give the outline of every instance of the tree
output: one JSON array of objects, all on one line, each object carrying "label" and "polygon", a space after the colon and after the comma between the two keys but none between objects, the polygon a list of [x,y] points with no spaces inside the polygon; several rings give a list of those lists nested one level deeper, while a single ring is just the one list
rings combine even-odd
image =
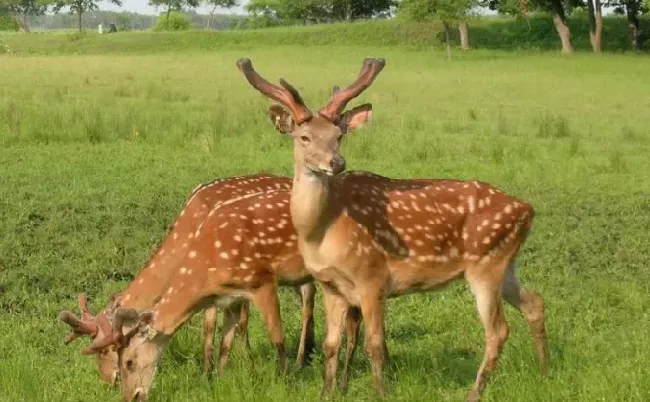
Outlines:
[{"label": "tree", "polygon": [[571,34],[567,22],[566,14],[562,0],[543,0],[543,6],[551,11],[553,22],[557,32],[560,37],[562,45],[562,54],[569,55],[575,51],[571,39]]},{"label": "tree", "polygon": [[614,7],[614,13],[619,14],[625,14],[627,18],[629,28],[630,44],[632,48],[638,50],[642,44],[639,38],[639,27],[640,21],[639,17],[649,11],[648,3],[643,0],[613,0],[605,2],[608,7]]},{"label": "tree", "polygon": [[192,8],[197,8],[200,4],[200,0],[150,0],[149,4],[156,7],[162,6],[166,8],[166,18],[168,21],[171,11],[183,11],[183,7]]},{"label": "tree", "polygon": [[461,45],[463,49],[469,49],[469,44],[468,27],[467,20],[470,10],[478,3],[474,0],[402,0],[399,5],[399,12],[408,18],[419,21],[432,20],[440,21],[443,25],[445,31],[446,45],[448,57],[451,58],[451,29],[453,24],[458,24],[461,41]]},{"label": "tree", "polygon": [[393,6],[397,4],[395,0],[251,0],[245,7],[248,12],[254,16],[265,19],[270,22],[277,21],[287,24],[292,22],[311,23],[319,23],[337,21],[349,21],[385,15]]},{"label": "tree", "polygon": [[[90,11],[95,11],[99,9],[98,4],[100,0],[56,0],[56,2],[54,5],[54,11],[57,12],[64,8],[68,8],[70,13],[77,15],[78,19],[78,26],[80,32],[83,28],[82,21],[82,16],[85,12]],[[109,0],[107,1],[118,6],[122,6],[122,0]]]},{"label": "tree", "polygon": [[602,30],[603,26],[602,9],[601,0],[586,0],[588,9],[588,15],[590,30],[590,41],[594,52],[601,52],[602,48]]},{"label": "tree", "polygon": [[374,17],[382,15],[388,12],[391,8],[397,4],[395,0],[325,0],[323,2],[325,8],[331,10],[332,19],[338,21],[348,21]]},{"label": "tree", "polygon": [[574,53],[574,48],[571,39],[571,34],[567,22],[565,6],[570,10],[581,5],[581,0],[483,0],[481,4],[486,6],[490,9],[505,14],[524,15],[531,9],[535,9],[550,12],[555,27],[561,40],[562,46],[562,53],[568,55]]},{"label": "tree", "polygon": [[28,22],[28,16],[43,15],[47,10],[49,5],[48,0],[0,0],[0,11],[3,11],[12,17],[23,32],[29,32],[30,30]]},{"label": "tree", "polygon": [[239,5],[238,0],[203,0],[204,4],[208,6],[212,7],[209,14],[207,21],[206,28],[210,29],[211,25],[212,19],[217,8],[220,7],[228,9]]}]

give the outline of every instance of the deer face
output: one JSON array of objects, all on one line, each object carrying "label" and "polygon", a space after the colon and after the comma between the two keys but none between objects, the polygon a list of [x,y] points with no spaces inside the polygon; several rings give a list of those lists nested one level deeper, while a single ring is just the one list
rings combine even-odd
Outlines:
[{"label": "deer face", "polygon": [[348,132],[365,124],[370,118],[372,114],[372,105],[364,104],[343,114],[339,122],[334,123],[322,116],[317,116],[302,124],[297,124],[291,114],[279,105],[274,105],[269,108],[269,117],[277,130],[292,137],[294,144],[294,159],[297,165],[309,172],[319,175],[331,176],[343,172],[346,167],[346,161],[339,151],[343,138]]},{"label": "deer face", "polygon": [[122,397],[124,402],[140,401],[146,401],[154,379],[159,361],[163,350],[163,346],[157,343],[155,337],[152,339],[145,333],[138,332],[130,338],[128,344],[119,350],[119,358],[118,362],[119,366]]}]

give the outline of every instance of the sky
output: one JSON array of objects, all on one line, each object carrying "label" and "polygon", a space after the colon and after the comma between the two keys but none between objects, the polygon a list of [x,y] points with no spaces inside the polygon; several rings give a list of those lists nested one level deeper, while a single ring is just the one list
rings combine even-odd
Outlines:
[{"label": "sky", "polygon": [[[114,5],[106,1],[100,1],[99,6],[99,10],[116,11],[125,11],[151,15],[157,15],[156,9],[148,4],[150,0],[122,0],[123,5],[120,7]],[[229,10],[223,9],[217,9],[217,12],[221,14],[245,14],[242,5],[246,3],[246,0],[239,0],[240,5],[239,7],[235,7]],[[196,9],[198,13],[206,13],[210,11],[205,7],[203,6]]]}]

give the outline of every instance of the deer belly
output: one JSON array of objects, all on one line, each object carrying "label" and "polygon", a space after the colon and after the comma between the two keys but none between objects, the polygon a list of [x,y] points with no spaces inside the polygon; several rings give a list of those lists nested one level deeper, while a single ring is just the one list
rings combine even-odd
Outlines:
[{"label": "deer belly", "polygon": [[410,265],[407,267],[402,264],[389,264],[391,278],[389,294],[392,297],[410,293],[414,293],[434,290],[443,287],[463,274],[463,267],[456,264],[437,264]]},{"label": "deer belly", "polygon": [[234,304],[243,301],[245,298],[245,294],[242,292],[237,292],[235,293],[226,295],[216,296],[214,305],[215,304],[217,308],[221,309],[225,309]]},{"label": "deer belly", "polygon": [[360,306],[360,298],[356,287],[353,281],[342,272],[333,267],[329,267],[320,270],[314,274],[314,278],[324,287],[336,294],[343,297],[351,306]]},{"label": "deer belly", "polygon": [[280,263],[277,267],[274,267],[274,269],[277,281],[281,286],[299,286],[312,280],[312,276],[306,268],[303,260],[301,256],[298,255]]}]

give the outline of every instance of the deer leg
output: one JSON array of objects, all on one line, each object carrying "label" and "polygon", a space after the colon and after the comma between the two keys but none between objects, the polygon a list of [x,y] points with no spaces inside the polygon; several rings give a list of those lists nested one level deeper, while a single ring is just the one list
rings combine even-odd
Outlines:
[{"label": "deer leg", "polygon": [[514,307],[521,312],[528,324],[531,335],[534,341],[542,375],[546,375],[548,370],[548,354],[545,330],[545,325],[544,302],[542,297],[534,291],[527,289],[520,284],[515,274],[515,264],[511,263],[506,271],[505,280],[503,284],[503,295],[506,302]]},{"label": "deer leg", "polygon": [[222,335],[219,353],[219,375],[223,376],[233,342],[238,322],[240,318],[243,303],[237,303],[232,305],[231,305],[224,309],[224,316],[222,328]]},{"label": "deer leg", "polygon": [[325,339],[323,343],[323,349],[325,356],[325,363],[324,382],[321,394],[323,396],[329,396],[332,392],[337,370],[338,360],[341,345],[343,328],[343,320],[349,306],[345,299],[326,287],[322,286],[324,304],[326,316],[326,321],[327,327]]},{"label": "deer leg", "polygon": [[347,393],[350,368],[350,365],[358,344],[358,338],[361,321],[362,320],[361,311],[358,307],[350,307],[347,312],[346,319],[346,332],[347,338],[346,355],[343,373],[340,386],[342,395]]},{"label": "deer leg", "polygon": [[372,292],[361,297],[361,311],[366,329],[364,342],[367,355],[371,363],[372,372],[375,389],[380,399],[385,399],[385,392],[383,382],[383,371],[385,343],[384,334],[384,299],[381,292]]},{"label": "deer leg", "polygon": [[314,323],[313,316],[314,304],[316,289],[314,283],[310,282],[302,285],[297,289],[300,293],[302,304],[302,327],[297,359],[296,363],[299,367],[303,367],[306,364],[308,364],[315,349]]},{"label": "deer leg", "polygon": [[390,360],[387,346],[386,341],[385,332],[386,334],[385,328],[384,326],[383,350],[384,366],[388,367],[390,364]]},{"label": "deer leg", "polygon": [[491,276],[495,270],[489,270],[484,266],[476,266],[481,269],[480,274],[488,272],[488,275],[473,275],[469,272],[466,272],[466,277],[469,283],[470,288],[476,299],[476,304],[480,318],[484,326],[486,341],[484,358],[481,365],[478,370],[475,381],[468,395],[467,400],[469,402],[479,401],[490,374],[496,367],[499,355],[503,346],[509,335],[509,329],[504,315],[501,294],[501,283]]},{"label": "deer leg", "polygon": [[209,376],[212,374],[214,367],[213,357],[217,315],[217,309],[216,305],[212,305],[204,310],[204,357],[203,368],[204,374]]},{"label": "deer leg", "polygon": [[279,301],[275,282],[269,282],[259,287],[253,296],[253,300],[261,315],[266,325],[271,341],[278,352],[280,372],[284,373],[286,369],[286,351],[284,341],[284,335],[281,322]]},{"label": "deer leg", "polygon": [[237,333],[243,337],[243,340],[250,358],[251,356],[251,348],[249,340],[248,328],[249,312],[249,302],[245,301],[241,305],[239,321],[237,327]]}]

